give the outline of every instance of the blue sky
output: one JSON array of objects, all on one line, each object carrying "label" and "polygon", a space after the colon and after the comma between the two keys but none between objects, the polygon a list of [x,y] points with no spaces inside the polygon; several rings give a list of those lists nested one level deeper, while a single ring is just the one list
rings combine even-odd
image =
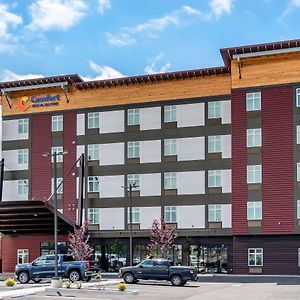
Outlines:
[{"label": "blue sky", "polygon": [[219,52],[219,48],[299,38],[300,12],[300,0],[15,0],[0,0],[0,81],[13,80],[35,77],[77,73],[86,80],[91,80],[210,67],[223,65]]}]

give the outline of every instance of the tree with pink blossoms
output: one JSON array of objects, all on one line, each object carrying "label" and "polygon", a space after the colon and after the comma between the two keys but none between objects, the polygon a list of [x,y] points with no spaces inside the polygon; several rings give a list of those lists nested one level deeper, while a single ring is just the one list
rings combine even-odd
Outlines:
[{"label": "tree with pink blossoms", "polygon": [[74,227],[74,233],[69,233],[68,239],[69,245],[69,252],[73,255],[76,260],[80,261],[88,259],[93,253],[93,248],[90,246],[89,241],[90,236],[87,233],[88,227],[88,223],[89,222],[85,221],[80,228],[78,228]]}]

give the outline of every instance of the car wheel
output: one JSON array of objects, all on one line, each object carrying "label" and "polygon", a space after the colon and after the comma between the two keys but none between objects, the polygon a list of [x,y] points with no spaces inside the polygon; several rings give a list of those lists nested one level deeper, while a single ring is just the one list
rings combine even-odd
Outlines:
[{"label": "car wheel", "polygon": [[171,278],[171,282],[173,286],[181,286],[183,284],[183,280],[181,276],[179,275],[173,275]]},{"label": "car wheel", "polygon": [[27,271],[22,271],[18,273],[18,279],[20,283],[24,284],[28,283],[30,279],[29,274]]},{"label": "car wheel", "polygon": [[80,280],[80,275],[79,271],[75,270],[71,270],[69,273],[69,276],[68,276],[70,280],[70,281],[75,282]]},{"label": "car wheel", "polygon": [[130,284],[135,283],[136,280],[135,279],[134,275],[132,273],[128,272],[129,273],[125,273],[123,276],[123,279],[125,283]]}]

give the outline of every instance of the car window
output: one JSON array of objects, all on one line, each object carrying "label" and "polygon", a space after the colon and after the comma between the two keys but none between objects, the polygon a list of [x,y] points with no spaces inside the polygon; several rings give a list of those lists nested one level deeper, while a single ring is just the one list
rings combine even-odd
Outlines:
[{"label": "car window", "polygon": [[52,263],[54,263],[55,259],[55,257],[53,256],[47,256],[46,261],[47,264]]},{"label": "car window", "polygon": [[68,255],[64,256],[63,257],[63,262],[69,262],[74,261],[76,260],[72,257],[74,256]]},{"label": "car window", "polygon": [[154,261],[154,266],[157,267],[168,267],[169,265],[168,261],[156,260],[158,261]]},{"label": "car window", "polygon": [[44,256],[42,256],[38,258],[34,261],[36,265],[41,265],[46,263],[46,257]]},{"label": "car window", "polygon": [[153,267],[154,263],[152,260],[148,260],[144,261],[141,265],[145,268],[149,268]]}]

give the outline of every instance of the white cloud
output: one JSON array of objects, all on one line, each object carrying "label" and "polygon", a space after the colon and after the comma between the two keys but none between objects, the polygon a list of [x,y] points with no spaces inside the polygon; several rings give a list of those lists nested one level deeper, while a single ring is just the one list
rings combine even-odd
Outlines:
[{"label": "white cloud", "polygon": [[134,44],[136,41],[133,37],[126,33],[122,33],[114,35],[110,33],[106,33],[106,34],[109,44],[116,46],[124,46]]},{"label": "white cloud", "polygon": [[157,68],[157,64],[162,58],[164,54],[162,53],[160,53],[150,61],[150,64],[145,67],[144,72],[147,74],[149,74],[164,73],[170,70],[171,65],[169,62],[164,65],[159,69]]},{"label": "white cloud", "polygon": [[92,70],[97,74],[95,77],[85,76],[81,76],[85,81],[89,81],[100,80],[116,78],[124,77],[125,75],[122,74],[122,73],[115,69],[111,67],[103,65],[99,65],[92,61],[89,61],[89,65]]},{"label": "white cloud", "polygon": [[232,0],[210,0],[209,6],[210,6],[214,15],[218,17],[222,15],[224,13],[230,14],[233,6]]},{"label": "white cloud", "polygon": [[61,53],[64,49],[64,45],[57,45],[54,47],[54,51],[56,55],[57,54]]},{"label": "white cloud", "polygon": [[38,0],[29,6],[29,12],[33,21],[28,25],[29,29],[33,31],[47,31],[55,29],[62,30],[66,31],[78,23],[85,15],[88,8],[84,1],[80,0]]},{"label": "white cloud", "polygon": [[111,4],[110,0],[99,0],[99,4],[98,8],[101,14],[103,14],[105,10],[110,10],[111,8]]},{"label": "white cloud", "polygon": [[292,12],[294,8],[300,8],[300,0],[290,0],[286,8],[283,12],[281,16],[280,15],[279,19],[281,22],[281,18],[285,17],[287,15]]},{"label": "white cloud", "polygon": [[40,78],[44,77],[43,75],[39,74],[18,74],[6,69],[4,69],[0,74],[0,80],[4,82],[9,81],[13,81],[29,79]]}]

